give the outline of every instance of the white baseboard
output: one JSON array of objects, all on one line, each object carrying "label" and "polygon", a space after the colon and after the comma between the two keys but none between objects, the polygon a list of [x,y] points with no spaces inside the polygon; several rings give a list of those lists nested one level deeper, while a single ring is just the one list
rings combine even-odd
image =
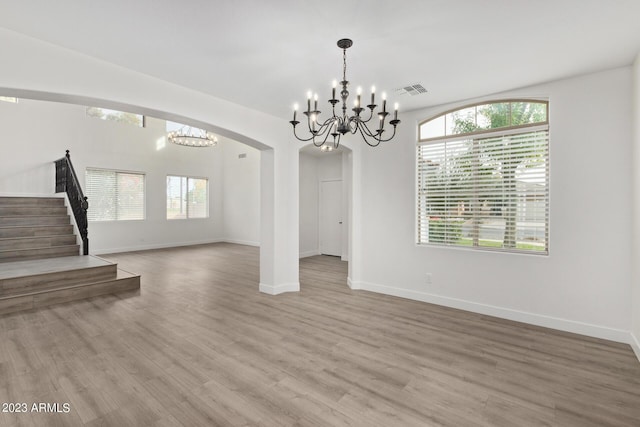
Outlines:
[{"label": "white baseboard", "polygon": [[349,277],[347,277],[347,283],[350,289],[354,290],[358,290],[363,289],[362,286],[362,282],[354,281]]},{"label": "white baseboard", "polygon": [[260,242],[250,241],[241,240],[228,238],[224,238],[219,241],[222,242],[237,244],[250,246],[259,247],[260,247]]},{"label": "white baseboard", "polygon": [[640,361],[640,342],[636,336],[632,333],[630,335],[630,344],[635,354],[639,361]]},{"label": "white baseboard", "polygon": [[299,292],[300,288],[299,281],[294,283],[289,283],[277,285],[269,285],[261,283],[259,285],[259,291],[271,295],[276,295],[287,292]]},{"label": "white baseboard", "polygon": [[[115,248],[102,248],[95,250],[91,249],[90,251],[92,255],[99,255],[115,253],[131,252],[148,250],[190,246],[197,245],[217,243],[225,241],[221,239],[212,239],[208,240],[189,242],[178,242],[161,244],[139,245]],[[90,249],[91,247],[91,239],[90,241]]]},{"label": "white baseboard", "polygon": [[303,258],[308,257],[320,255],[320,254],[319,250],[313,250],[309,251],[299,252],[299,258]]},{"label": "white baseboard", "polygon": [[[544,315],[526,312],[468,301],[439,295],[404,289],[396,288],[365,282],[354,282],[347,280],[351,289],[360,289],[395,296],[449,307],[486,315],[574,333],[628,344],[630,340],[630,331],[617,329]],[[636,355],[640,354],[636,339]]]}]

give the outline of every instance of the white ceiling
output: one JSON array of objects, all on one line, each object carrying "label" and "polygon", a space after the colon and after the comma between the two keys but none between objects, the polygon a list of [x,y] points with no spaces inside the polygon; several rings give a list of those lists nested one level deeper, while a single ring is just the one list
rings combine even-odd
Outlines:
[{"label": "white ceiling", "polygon": [[[298,0],[19,0],[0,0],[0,26],[134,70],[194,89],[289,120],[293,103],[303,104],[308,90],[318,91],[323,106],[330,94],[331,80],[339,78],[342,71],[341,51],[336,45],[338,38],[354,39],[354,46],[347,51],[347,77],[354,87],[361,84],[366,95],[373,84],[406,110],[475,97],[547,81],[631,64],[640,49],[640,0],[326,0],[313,2]],[[415,97],[394,94],[394,89],[419,82],[430,92]]]}]

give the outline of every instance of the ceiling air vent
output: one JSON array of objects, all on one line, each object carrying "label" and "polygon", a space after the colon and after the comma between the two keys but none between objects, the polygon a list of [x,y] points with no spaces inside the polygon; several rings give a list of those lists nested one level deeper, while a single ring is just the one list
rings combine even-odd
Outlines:
[{"label": "ceiling air vent", "polygon": [[394,91],[399,95],[403,95],[408,94],[412,96],[421,95],[419,94],[427,93],[427,91],[421,84],[417,83],[398,88]]}]

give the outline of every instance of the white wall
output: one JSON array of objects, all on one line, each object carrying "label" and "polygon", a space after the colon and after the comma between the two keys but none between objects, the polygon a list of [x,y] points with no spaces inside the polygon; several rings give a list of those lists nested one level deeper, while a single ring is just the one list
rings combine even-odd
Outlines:
[{"label": "white wall", "polygon": [[[223,233],[222,203],[223,199],[222,182],[223,161],[219,147],[208,149],[195,149],[166,143],[165,121],[147,117],[145,128],[90,117],[85,114],[86,107],[68,104],[20,99],[17,104],[0,102],[0,124],[4,130],[5,141],[11,141],[12,155],[0,157],[0,195],[53,195],[55,183],[53,161],[63,156],[66,149],[70,150],[73,163],[81,183],[85,187],[85,169],[91,167],[139,172],[145,173],[146,219],[139,221],[91,222],[89,232],[91,253],[103,253],[218,241]],[[209,180],[209,218],[188,220],[166,220],[166,178],[167,174],[203,177]]]},{"label": "white wall", "polygon": [[631,251],[633,269],[631,287],[632,285],[632,346],[639,360],[640,360],[640,54],[637,55],[633,68],[633,112],[632,116],[633,134],[633,145],[632,168],[633,172],[632,201],[633,205],[632,214],[632,232],[631,236],[633,244],[632,253]]},{"label": "white wall", "polygon": [[[402,114],[399,134],[393,141],[375,149],[361,148],[362,157],[354,165],[354,196],[359,192],[360,201],[354,199],[355,242],[359,241],[353,255],[359,263],[350,274],[351,286],[435,303],[624,342],[629,342],[631,311],[630,294],[631,272],[631,161],[631,68],[627,67],[512,91],[485,99],[524,97],[548,97],[550,106],[550,256],[520,255],[449,248],[419,247],[415,245],[415,147],[418,121],[471,101]],[[426,285],[426,273],[432,273],[432,284]]]},{"label": "white wall", "polygon": [[[139,221],[90,222],[90,252],[96,254],[221,241],[260,246],[260,151],[224,137],[216,147],[199,149],[167,144],[165,121],[147,117],[144,128],[88,117],[85,112],[86,106],[22,99],[17,104],[0,102],[0,124],[5,130],[4,135],[5,141],[11,141],[12,155],[0,157],[0,195],[54,195],[54,171],[53,160],[60,158],[69,148],[81,185],[85,188],[85,168],[92,167],[145,173],[146,219]],[[209,219],[166,220],[166,179],[167,175],[203,177],[209,179]],[[246,158],[238,159],[240,153],[246,154]],[[36,128],[37,132],[24,132]]]},{"label": "white wall", "polygon": [[255,246],[260,246],[260,151],[251,147],[226,139],[221,145],[223,156],[223,207],[224,241]]},{"label": "white wall", "polygon": [[300,184],[299,190],[300,194],[299,220],[300,226],[300,257],[312,256],[320,254],[319,245],[319,220],[318,216],[319,210],[319,187],[321,181],[330,180],[342,180],[343,161],[341,153],[333,153],[320,156],[300,152],[299,176]]}]

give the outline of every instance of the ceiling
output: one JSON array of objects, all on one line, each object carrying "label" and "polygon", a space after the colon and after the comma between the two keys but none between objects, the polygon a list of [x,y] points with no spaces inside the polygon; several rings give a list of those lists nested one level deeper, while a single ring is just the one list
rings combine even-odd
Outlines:
[{"label": "ceiling", "polygon": [[[351,91],[361,84],[367,97],[370,86],[375,85],[378,92],[387,91],[390,102],[399,102],[401,110],[410,110],[480,96],[552,80],[631,64],[640,49],[640,1],[633,0],[326,0],[313,2],[296,0],[109,0],[0,0],[0,26],[54,44],[289,120],[293,103],[304,104],[307,90],[318,91],[321,107],[329,97],[332,79],[339,79],[342,69],[342,52],[336,45],[338,38],[352,38],[355,44],[347,52],[347,77],[352,83]],[[429,92],[416,96],[396,94],[395,89],[415,83],[422,84]]]}]

